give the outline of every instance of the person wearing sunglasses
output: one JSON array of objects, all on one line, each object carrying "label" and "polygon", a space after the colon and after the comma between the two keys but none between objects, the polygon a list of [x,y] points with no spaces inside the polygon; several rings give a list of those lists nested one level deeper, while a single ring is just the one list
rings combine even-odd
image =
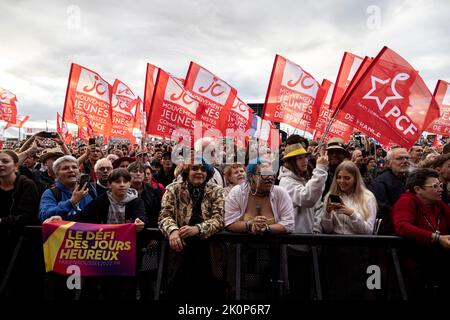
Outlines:
[{"label": "person wearing sunglasses", "polygon": [[[292,232],[294,228],[294,212],[291,198],[284,188],[274,185],[275,178],[272,164],[267,159],[258,158],[252,160],[247,167],[247,181],[232,188],[225,201],[225,226],[229,232],[248,233],[257,236],[279,235]],[[241,257],[245,260],[242,279],[255,278],[253,282],[244,281],[243,287],[247,287],[246,294],[242,299],[263,299],[265,290],[274,282],[274,276],[283,278],[284,275],[278,275],[280,263],[287,263],[280,258],[280,247],[267,244],[243,244],[241,250]],[[233,286],[235,274],[229,274],[229,283]],[[234,261],[230,259],[229,269],[234,270]],[[255,269],[260,271],[255,273]]]},{"label": "person wearing sunglasses", "polygon": [[271,164],[264,160],[258,159],[251,161],[247,168],[247,182],[234,187],[230,192],[225,203],[225,225],[228,230],[234,232],[246,232],[257,235],[268,234],[283,234],[292,232],[294,227],[294,219],[292,202],[286,190],[279,186],[274,185],[275,178]]},{"label": "person wearing sunglasses", "polygon": [[202,159],[197,159],[193,164],[185,164],[181,176],[181,181],[176,181],[168,186],[162,200],[161,209],[158,221],[159,228],[163,234],[169,241],[170,248],[169,261],[170,268],[168,276],[168,299],[198,301],[220,300],[223,296],[222,285],[220,277],[215,271],[214,259],[212,257],[210,242],[203,241],[222,229],[224,225],[223,215],[224,203],[223,188],[209,181],[214,173],[213,167]]},{"label": "person wearing sunglasses", "polygon": [[413,299],[449,297],[450,281],[449,271],[450,263],[449,253],[450,245],[450,208],[442,200],[443,185],[439,179],[439,173],[432,169],[425,168],[418,169],[409,176],[407,182],[408,192],[400,196],[392,210],[393,224],[396,234],[409,239],[413,242],[403,250],[403,269],[409,296]]}]

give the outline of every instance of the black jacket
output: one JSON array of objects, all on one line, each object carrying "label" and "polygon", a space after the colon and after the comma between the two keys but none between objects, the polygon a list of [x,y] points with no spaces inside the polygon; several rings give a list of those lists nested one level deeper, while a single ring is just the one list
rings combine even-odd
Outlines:
[{"label": "black jacket", "polygon": [[389,213],[392,207],[399,198],[401,194],[406,193],[406,177],[400,178],[395,175],[390,169],[387,169],[377,177],[368,188],[373,193],[376,198],[378,206],[377,218],[382,218],[386,217]]},{"label": "black jacket", "polygon": [[[72,220],[83,222],[103,224],[107,223],[108,214],[110,203],[107,193],[105,193],[93,200],[78,214],[66,217]],[[129,202],[125,206],[125,218],[133,223],[136,218],[138,218],[144,222],[147,227],[148,221],[145,212],[144,202],[140,198],[136,198]]]},{"label": "black jacket", "polygon": [[35,183],[30,179],[21,175],[17,175],[12,196],[12,203],[10,208],[1,208],[0,210],[7,215],[2,214],[2,225],[15,226],[20,226],[36,224],[38,223],[39,202],[40,202],[39,195]]},{"label": "black jacket", "polygon": [[161,208],[161,198],[159,189],[154,188],[148,185],[144,184],[144,189],[140,196],[140,197],[144,202],[145,207],[145,211],[148,221],[148,227],[153,228],[158,228],[158,219]]}]

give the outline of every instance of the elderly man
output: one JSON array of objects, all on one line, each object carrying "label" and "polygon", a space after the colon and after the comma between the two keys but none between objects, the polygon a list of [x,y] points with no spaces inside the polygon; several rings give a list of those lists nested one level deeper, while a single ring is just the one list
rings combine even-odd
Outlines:
[{"label": "elderly man", "polygon": [[410,158],[411,166],[415,169],[417,169],[419,163],[423,158],[424,150],[422,146],[420,145],[414,145],[410,150],[410,154],[411,160]]},{"label": "elderly man", "polygon": [[450,197],[449,190],[448,186],[450,182],[450,154],[448,153],[446,154],[440,155],[432,162],[431,167],[436,170],[439,174],[439,179],[443,184],[442,200],[447,204],[450,204]]},{"label": "elderly man", "polygon": [[77,159],[72,156],[66,155],[56,160],[53,164],[53,170],[56,176],[55,187],[46,190],[42,196],[40,203],[39,214],[39,219],[42,221],[52,216],[61,215],[74,214],[81,211],[93,198],[92,192],[89,191],[89,185],[81,186],[78,185],[78,180],[80,176],[80,171]]},{"label": "elderly man", "polygon": [[113,165],[112,165],[111,161],[105,158],[102,158],[97,161],[94,167],[95,173],[97,179],[95,185],[92,186],[96,189],[97,196],[100,196],[107,191],[109,187],[109,183],[108,178],[109,175],[113,169]]},{"label": "elderly man", "polygon": [[406,192],[406,177],[410,168],[410,156],[406,149],[402,148],[397,148],[389,151],[386,157],[386,170],[375,179],[369,187],[369,190],[373,192],[377,200],[378,207],[377,218],[385,218],[389,213],[393,205],[404,192]]}]

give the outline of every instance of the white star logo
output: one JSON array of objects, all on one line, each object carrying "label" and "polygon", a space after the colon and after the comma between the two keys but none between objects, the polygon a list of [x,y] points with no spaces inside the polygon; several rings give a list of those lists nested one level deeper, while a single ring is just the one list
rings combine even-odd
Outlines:
[{"label": "white star logo", "polygon": [[376,84],[377,82],[383,85],[387,84],[392,78],[385,79],[387,80],[382,80],[372,75],[371,80],[372,87],[362,99],[371,99],[375,100],[377,104],[380,111],[384,108],[388,101],[393,100],[400,99],[404,98],[397,92],[395,84],[399,80],[404,81],[409,79],[409,75],[405,73],[398,73],[393,79],[391,85],[391,89],[393,93],[393,96],[388,96],[384,98],[382,103],[379,96],[371,96],[376,90]]}]

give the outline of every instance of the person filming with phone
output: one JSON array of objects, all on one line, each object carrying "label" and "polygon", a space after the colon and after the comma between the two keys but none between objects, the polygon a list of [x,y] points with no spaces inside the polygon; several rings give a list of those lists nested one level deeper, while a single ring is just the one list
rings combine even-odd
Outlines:
[{"label": "person filming with phone", "polygon": [[325,233],[344,234],[372,234],[376,216],[377,206],[376,200],[374,196],[365,186],[358,168],[352,161],[344,161],[338,166],[329,191],[324,199],[325,207],[321,222],[323,229]]},{"label": "person filming with phone", "polygon": [[89,190],[89,179],[85,179],[85,181],[80,181],[80,171],[77,159],[72,156],[66,155],[56,160],[53,164],[53,170],[56,176],[55,186],[45,191],[41,198],[39,212],[39,219],[42,221],[52,216],[59,215],[71,215],[80,212],[95,196],[95,190]]},{"label": "person filming with phone", "polygon": [[[377,205],[375,197],[365,186],[358,168],[352,161],[343,161],[336,169],[329,192],[325,195],[323,213],[321,223],[324,233],[345,235],[372,235],[377,210]],[[366,269],[369,262],[369,252],[367,247],[341,246],[330,246],[322,248],[323,265],[330,266],[325,273],[325,288],[327,299],[363,299],[371,294],[366,285]]]}]

